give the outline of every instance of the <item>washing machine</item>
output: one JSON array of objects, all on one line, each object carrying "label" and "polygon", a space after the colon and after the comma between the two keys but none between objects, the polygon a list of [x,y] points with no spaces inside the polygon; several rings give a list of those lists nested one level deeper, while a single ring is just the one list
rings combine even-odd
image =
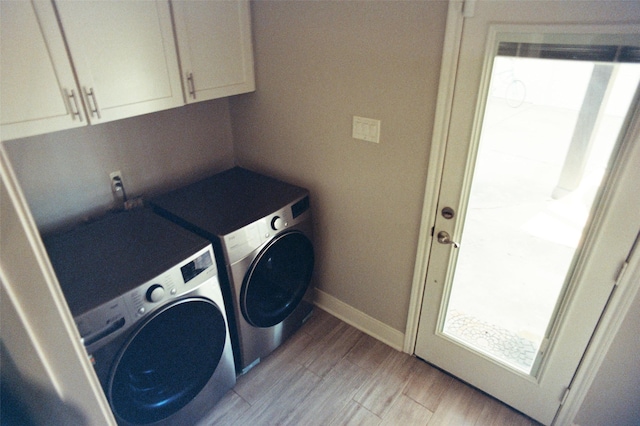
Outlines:
[{"label": "washing machine", "polygon": [[44,237],[44,243],[86,349],[117,421],[122,425],[174,425],[197,424],[204,420],[215,404],[235,384],[236,376],[227,318],[212,247],[208,241],[145,209],[115,214],[65,233]]},{"label": "washing machine", "polygon": [[279,346],[298,329],[312,315],[311,285],[314,266],[314,254],[309,194],[306,189],[239,167],[235,167],[185,187],[152,199],[150,203],[159,214],[210,240],[217,257],[229,314],[234,320],[235,336],[232,340],[238,374],[244,373]]}]

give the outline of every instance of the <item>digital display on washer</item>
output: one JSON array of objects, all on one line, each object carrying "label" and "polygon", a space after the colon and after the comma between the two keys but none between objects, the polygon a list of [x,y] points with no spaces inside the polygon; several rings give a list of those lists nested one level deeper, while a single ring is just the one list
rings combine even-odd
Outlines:
[{"label": "digital display on washer", "polygon": [[310,205],[309,199],[308,195],[301,200],[296,203],[291,207],[292,213],[292,215],[294,219],[309,209]]},{"label": "digital display on washer", "polygon": [[194,278],[213,264],[212,258],[210,252],[208,251],[202,255],[190,262],[181,267],[182,275],[185,283],[189,282],[190,280]]}]

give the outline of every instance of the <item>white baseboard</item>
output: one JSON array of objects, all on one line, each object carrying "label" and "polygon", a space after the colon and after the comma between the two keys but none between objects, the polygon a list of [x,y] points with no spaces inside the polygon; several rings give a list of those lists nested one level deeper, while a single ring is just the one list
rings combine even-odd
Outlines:
[{"label": "white baseboard", "polygon": [[361,331],[369,335],[399,351],[403,351],[404,341],[404,333],[397,330],[366,314],[330,295],[316,288],[314,301],[315,305]]}]

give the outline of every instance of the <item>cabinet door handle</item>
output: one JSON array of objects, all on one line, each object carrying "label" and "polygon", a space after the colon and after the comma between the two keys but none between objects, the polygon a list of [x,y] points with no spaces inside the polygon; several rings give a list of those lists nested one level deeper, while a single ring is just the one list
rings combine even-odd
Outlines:
[{"label": "cabinet door handle", "polygon": [[187,75],[187,81],[189,93],[193,99],[196,99],[195,87],[194,80],[192,72],[188,72]]},{"label": "cabinet door handle", "polygon": [[101,117],[98,106],[95,94],[93,88],[92,89],[91,87],[89,91],[88,92],[86,88],[84,88],[85,94],[92,118],[95,114],[96,115],[99,120]]},{"label": "cabinet door handle", "polygon": [[82,116],[80,112],[78,101],[74,90],[72,89],[69,94],[69,91],[66,91],[69,102],[72,118],[73,121],[77,117],[81,123],[83,120]]}]

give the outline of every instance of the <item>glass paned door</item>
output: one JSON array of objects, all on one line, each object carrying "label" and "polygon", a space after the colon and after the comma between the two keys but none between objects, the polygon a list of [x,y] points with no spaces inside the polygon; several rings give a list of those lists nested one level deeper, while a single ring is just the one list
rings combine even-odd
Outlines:
[{"label": "glass paned door", "polygon": [[[444,334],[474,350],[525,373],[531,373],[554,318],[558,299],[571,275],[572,266],[597,194],[618,139],[618,135],[640,77],[640,64],[601,62],[591,60],[549,59],[500,55],[502,43],[494,60],[478,151],[454,276],[443,325]],[[571,48],[565,45],[564,56],[573,57]],[[537,56],[545,55],[539,48],[532,53]]]},{"label": "glass paned door", "polygon": [[[640,46],[639,22],[630,23],[628,16],[640,16],[640,4],[620,1],[604,10],[599,2],[557,2],[519,1],[476,1],[471,17],[449,19],[442,73],[427,194],[422,229],[432,232],[418,252],[426,259],[416,269],[424,272],[424,291],[421,298],[414,354],[545,424],[552,423],[615,286],[616,278],[640,229],[640,167],[640,144],[635,144],[640,130],[640,107],[637,93]],[[452,1],[449,13],[462,13]]]}]

